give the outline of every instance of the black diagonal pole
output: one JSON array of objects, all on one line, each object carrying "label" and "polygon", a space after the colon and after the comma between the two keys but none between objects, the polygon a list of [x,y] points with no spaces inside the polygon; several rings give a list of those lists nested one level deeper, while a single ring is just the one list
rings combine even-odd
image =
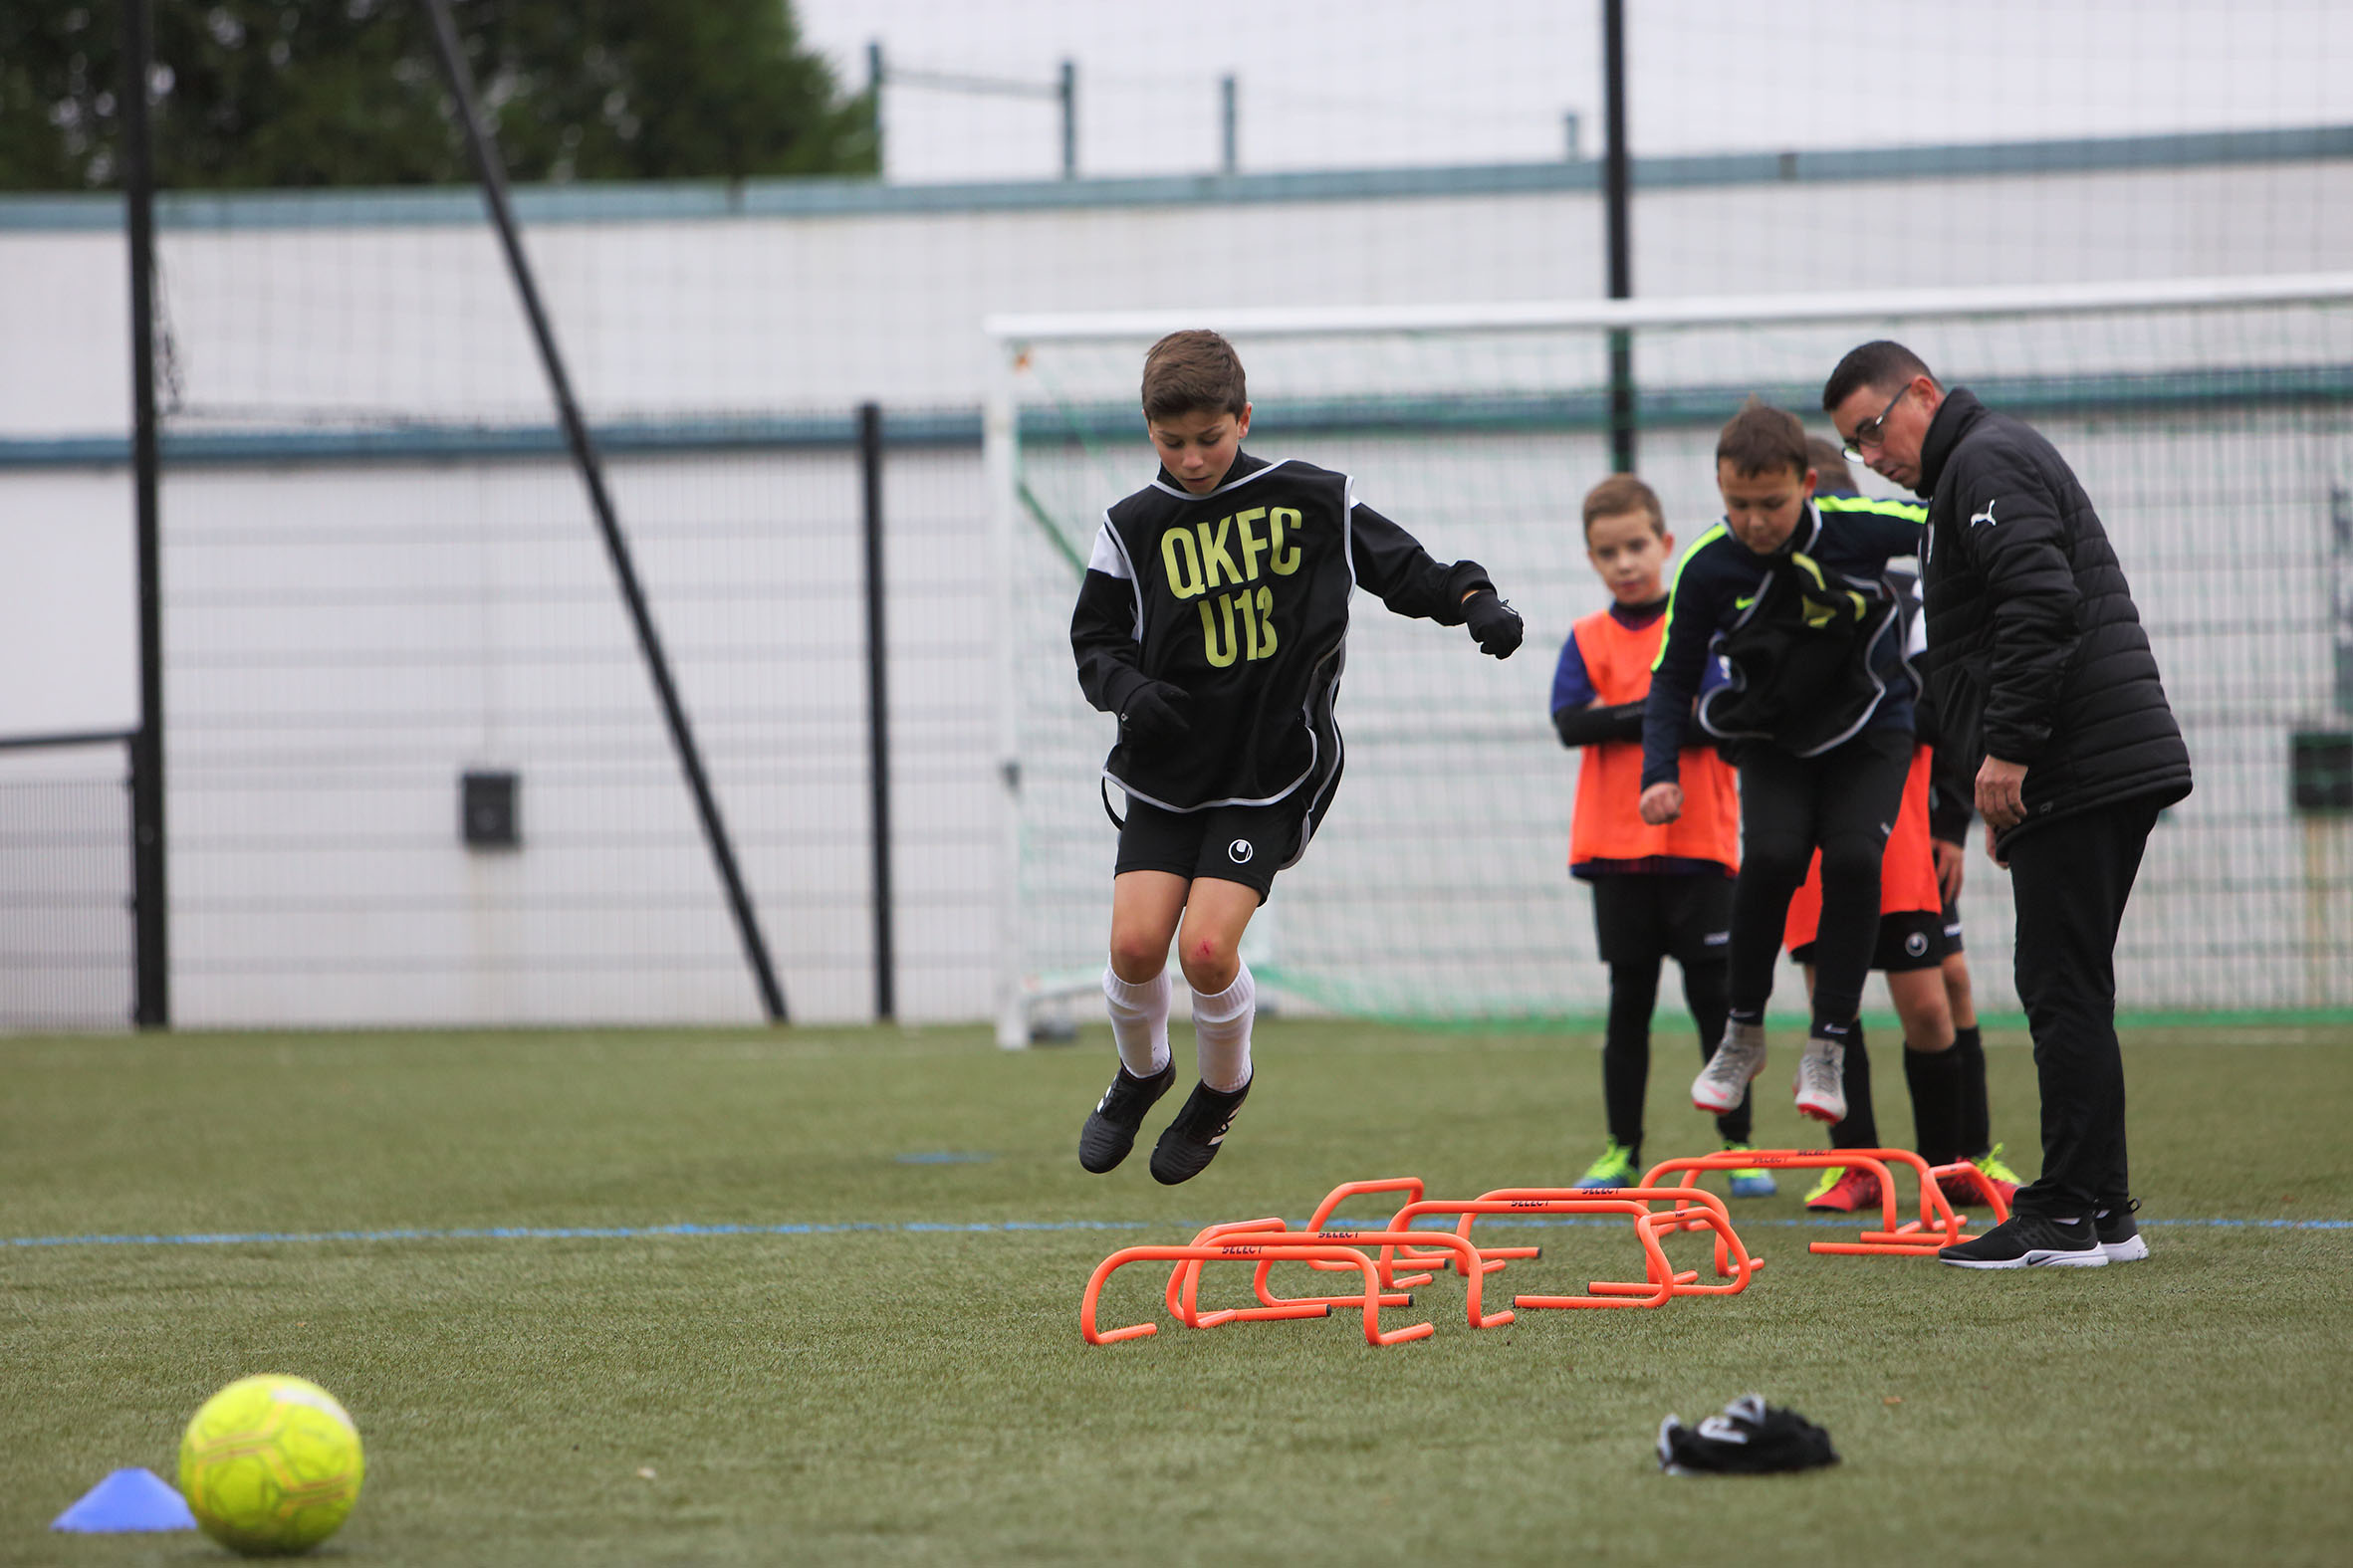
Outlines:
[{"label": "black diagonal pole", "polygon": [[[1602,9],[1605,117],[1604,179],[1608,298],[1631,298],[1630,209],[1630,157],[1627,143],[1624,13],[1623,0],[1604,0]],[[1621,328],[1609,332],[1609,421],[1613,467],[1618,472],[1632,472],[1636,459],[1636,416],[1631,332]]]},{"label": "black diagonal pole", "polygon": [[787,1021],[786,1004],[686,715],[605,485],[598,458],[578,405],[512,216],[500,153],[480,114],[472,80],[445,0],[421,0],[430,18],[437,50],[491,214],[535,338],[567,438],[584,483],[715,863],[769,1019]]},{"label": "black diagonal pole", "polygon": [[129,257],[134,482],[141,708],[141,722],[130,743],[134,955],[133,1019],[142,1028],[166,1028],[170,1023],[166,868],[157,438],[154,390],[152,249],[152,140],[148,99],[152,47],[151,0],[126,0],[123,9],[122,145]]}]

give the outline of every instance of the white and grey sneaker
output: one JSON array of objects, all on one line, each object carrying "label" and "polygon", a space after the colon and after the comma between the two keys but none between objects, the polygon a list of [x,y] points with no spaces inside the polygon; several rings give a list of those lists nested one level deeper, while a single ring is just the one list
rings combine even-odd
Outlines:
[{"label": "white and grey sneaker", "polygon": [[2140,1234],[2133,1216],[2140,1206],[2139,1200],[2127,1200],[2123,1205],[2095,1212],[2093,1228],[2101,1250],[2108,1261],[2118,1263],[2145,1260],[2150,1254],[2146,1241]]},{"label": "white and grey sneaker", "polygon": [[2013,1212],[2009,1219],[1973,1240],[1942,1248],[1937,1255],[1946,1263],[1973,1269],[2010,1269],[2041,1266],[2103,1267],[2111,1260],[2099,1241],[2092,1220],[2085,1218],[2066,1223],[2026,1212]]},{"label": "white and grey sneaker", "polygon": [[1752,1081],[1763,1071],[1766,1054],[1765,1030],[1762,1022],[1731,1021],[1727,1026],[1725,1036],[1692,1085],[1692,1100],[1696,1109],[1721,1115],[1738,1109]]},{"label": "white and grey sneaker", "polygon": [[1793,1081],[1794,1106],[1803,1115],[1828,1124],[1844,1121],[1848,1110],[1842,1084],[1844,1046],[1841,1042],[1816,1035],[1808,1038]]}]

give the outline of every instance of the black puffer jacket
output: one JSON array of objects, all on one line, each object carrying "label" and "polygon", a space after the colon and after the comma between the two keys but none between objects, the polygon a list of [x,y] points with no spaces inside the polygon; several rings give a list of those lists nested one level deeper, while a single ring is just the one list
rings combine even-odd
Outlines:
[{"label": "black puffer jacket", "polygon": [[2091,501],[2051,443],[2017,420],[1993,412],[1965,388],[1955,388],[1939,407],[1923,442],[1921,483],[1931,500],[1923,576],[1927,621],[1925,672],[1952,760],[1973,776],[1985,755],[2026,765],[2024,822],[2001,835],[2001,842],[2085,809],[2132,797],[2167,804],[2185,797],[2193,787],[2190,760],[2122,570]]}]

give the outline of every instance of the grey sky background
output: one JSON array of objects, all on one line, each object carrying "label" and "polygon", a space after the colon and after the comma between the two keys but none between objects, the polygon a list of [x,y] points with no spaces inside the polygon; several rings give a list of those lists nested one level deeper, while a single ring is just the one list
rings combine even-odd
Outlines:
[{"label": "grey sky background", "polygon": [[[854,87],[865,80],[867,42],[879,39],[894,67],[1051,83],[1062,58],[1078,64],[1082,174],[1195,172],[1215,168],[1220,155],[1219,78],[1239,78],[1241,167],[1250,170],[1534,160],[1564,155],[1563,113],[1581,112],[1585,153],[1599,148],[1599,7],[1595,0],[1205,0],[1175,7],[1100,0],[798,0],[805,32]],[[1630,136],[1638,154],[2021,139],[2353,121],[2353,4],[2308,0],[1628,0]],[[885,94],[886,173],[899,181],[1052,176],[1059,170],[1059,123],[1053,103],[904,88]]]}]

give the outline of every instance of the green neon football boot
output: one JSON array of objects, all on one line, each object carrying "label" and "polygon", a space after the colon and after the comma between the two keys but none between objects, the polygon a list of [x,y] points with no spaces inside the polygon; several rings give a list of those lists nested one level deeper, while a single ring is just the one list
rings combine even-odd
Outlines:
[{"label": "green neon football boot", "polygon": [[[1772,1197],[1777,1191],[1777,1183],[1769,1172],[1760,1167],[1737,1167],[1728,1172],[1731,1197],[1739,1198]],[[1722,1146],[1726,1153],[1753,1153],[1753,1145],[1728,1141]]]},{"label": "green neon football boot", "polygon": [[2001,1192],[2005,1202],[2012,1198],[2018,1187],[2024,1185],[2021,1178],[2000,1158],[2006,1145],[1998,1142],[1987,1154],[1972,1161]]},{"label": "green neon football boot", "polygon": [[1589,1190],[1637,1186],[1640,1173],[1635,1169],[1633,1149],[1613,1140],[1607,1144],[1603,1153],[1573,1185],[1577,1190]]}]

